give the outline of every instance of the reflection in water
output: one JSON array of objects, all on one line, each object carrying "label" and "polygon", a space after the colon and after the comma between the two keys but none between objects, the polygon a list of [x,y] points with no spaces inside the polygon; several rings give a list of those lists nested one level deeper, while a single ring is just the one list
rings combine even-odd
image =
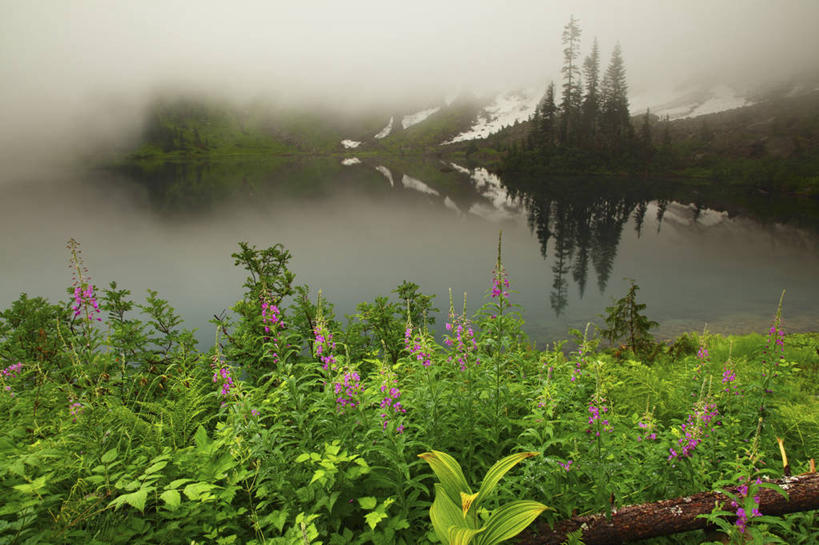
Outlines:
[{"label": "reflection in water", "polygon": [[[452,211],[459,217],[470,215],[499,224],[525,217],[530,230],[539,241],[541,257],[552,265],[548,302],[556,316],[562,316],[569,302],[570,281],[575,283],[580,300],[586,295],[591,267],[599,294],[604,294],[613,271],[624,230],[631,224],[638,240],[642,235],[650,209],[659,234],[669,208],[676,208],[675,221],[693,225],[707,226],[728,218],[728,213],[711,210],[733,207],[742,213],[765,221],[808,220],[807,227],[816,229],[815,202],[807,201],[804,212],[794,211],[793,201],[778,206],[765,196],[744,195],[739,203],[736,194],[720,194],[720,187],[700,186],[691,189],[684,184],[642,179],[558,177],[550,178],[501,179],[484,168],[468,168],[453,162],[437,161],[404,161],[383,157],[372,163],[356,158],[323,161],[318,159],[220,164],[171,164],[141,172],[130,170],[128,176],[146,185],[163,209],[206,207],[210,201],[224,200],[242,193],[253,200],[301,197],[311,199],[332,197],[343,188],[369,193],[385,191],[400,199],[409,199],[408,191]],[[370,174],[388,180],[389,186],[367,183]]]},{"label": "reflection in water", "polygon": [[354,313],[357,303],[389,292],[405,278],[445,301],[448,288],[469,292],[471,301],[479,300],[494,262],[497,231],[503,228],[505,257],[529,333],[539,344],[564,337],[569,327],[581,328],[626,288],[622,277],[636,278],[651,316],[671,334],[723,322],[727,331],[738,331],[737,324],[767,322],[782,288],[788,288],[788,311],[801,313],[805,327],[816,329],[819,266],[817,202],[720,192],[720,186],[687,186],[659,181],[597,178],[502,179],[484,169],[433,159],[359,156],[360,164],[342,165],[344,157],[243,159],[213,163],[176,163],[93,173],[59,172],[51,180],[6,187],[0,203],[0,240],[4,273],[0,288],[0,307],[5,307],[23,291],[55,297],[63,296],[65,239],[74,235],[98,261],[91,264],[102,287],[112,279],[133,290],[136,298],[149,286],[169,298],[207,343],[212,340],[208,318],[234,302],[242,277],[228,258],[238,240],[248,240],[260,247],[282,241],[293,254],[299,281],[325,290],[340,314]]}]

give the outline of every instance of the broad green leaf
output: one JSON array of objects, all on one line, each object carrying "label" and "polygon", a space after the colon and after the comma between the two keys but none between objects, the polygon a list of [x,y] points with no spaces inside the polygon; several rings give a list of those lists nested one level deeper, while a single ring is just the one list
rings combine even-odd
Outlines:
[{"label": "broad green leaf", "polygon": [[175,508],[179,506],[181,502],[181,497],[178,491],[174,489],[170,489],[163,492],[160,497],[165,503],[167,505],[172,508]]},{"label": "broad green leaf", "polygon": [[430,509],[430,518],[435,532],[441,542],[445,545],[450,545],[449,536],[449,532],[451,528],[470,528],[469,521],[465,520],[458,505],[452,501],[440,483],[435,483],[435,498],[433,504]]},{"label": "broad green leaf", "polygon": [[461,491],[461,497],[462,511],[464,518],[466,515],[474,501],[477,497],[479,493],[470,494],[466,494]]},{"label": "broad green leaf", "polygon": [[103,454],[100,461],[104,464],[107,464],[111,462],[116,458],[118,453],[116,448],[112,448]]},{"label": "broad green leaf", "polygon": [[496,462],[487,472],[482,482],[476,498],[473,503],[476,509],[481,506],[480,505],[494,489],[505,474],[522,460],[540,454],[537,452],[520,452],[508,456]]},{"label": "broad green leaf", "polygon": [[377,501],[375,497],[365,497],[357,499],[362,508],[368,510],[374,510],[377,504]]},{"label": "broad green leaf", "polygon": [[183,490],[183,492],[188,499],[193,500],[199,500],[202,495],[216,487],[216,485],[208,483],[196,482],[187,485]]},{"label": "broad green leaf", "polygon": [[127,503],[133,507],[141,511],[144,511],[144,507],[147,499],[148,488],[142,488],[134,492],[120,496],[123,502]]},{"label": "broad green leaf", "polygon": [[312,478],[309,484],[311,484],[317,480],[322,479],[325,477],[325,470],[321,469],[317,469],[314,473]]},{"label": "broad green leaf", "polygon": [[144,473],[146,475],[150,475],[148,474],[154,473],[164,468],[168,463],[167,461],[160,461],[155,463],[146,469]]},{"label": "broad green leaf", "polygon": [[474,528],[450,528],[448,537],[450,545],[468,545],[476,535],[486,530],[486,528],[472,529]]},{"label": "broad green leaf", "polygon": [[177,488],[181,485],[190,482],[192,482],[192,479],[188,478],[181,478],[175,480],[168,484],[165,488],[168,489],[173,489]]},{"label": "broad green leaf", "polygon": [[296,463],[302,463],[310,459],[310,454],[308,453],[301,453],[295,460]]},{"label": "broad green leaf", "polygon": [[30,483],[15,485],[12,487],[15,489],[26,494],[34,494],[36,493],[45,486],[47,479],[50,475],[45,475],[39,477],[35,479]]},{"label": "broad green leaf", "polygon": [[452,457],[444,452],[436,451],[429,451],[418,456],[428,463],[440,482],[452,502],[457,505],[461,502],[460,493],[463,492],[468,494],[472,493],[461,468],[457,461]]},{"label": "broad green leaf", "polygon": [[517,500],[509,503],[497,509],[490,517],[486,524],[486,531],[476,539],[476,545],[493,545],[512,538],[523,530],[541,513],[548,507],[538,502],[527,500]]},{"label": "broad green leaf", "polygon": [[200,425],[195,433],[194,437],[194,441],[197,447],[201,449],[205,447],[210,443],[207,432],[204,427]]},{"label": "broad green leaf", "polygon": [[387,516],[385,513],[374,511],[366,514],[364,518],[367,523],[373,531],[377,525],[382,519],[387,518]]}]

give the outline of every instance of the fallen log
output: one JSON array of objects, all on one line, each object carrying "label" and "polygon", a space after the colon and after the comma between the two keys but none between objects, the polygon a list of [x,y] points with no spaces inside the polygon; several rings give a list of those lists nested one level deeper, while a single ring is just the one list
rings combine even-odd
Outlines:
[{"label": "fallen log", "polygon": [[[559,522],[552,528],[545,522],[533,524],[516,538],[517,545],[559,545],[566,540],[566,534],[582,528],[582,540],[587,545],[615,545],[704,528],[708,527],[708,521],[697,516],[710,513],[719,502],[728,506],[731,500],[726,495],[716,492],[703,492],[689,496],[623,507],[612,511],[611,519],[604,514],[597,514],[573,517]],[[759,510],[765,515],[777,515],[819,509],[819,472],[772,480],[788,493],[788,500],[776,491],[766,488],[759,488],[760,504]],[[736,487],[728,491],[736,494]]]}]

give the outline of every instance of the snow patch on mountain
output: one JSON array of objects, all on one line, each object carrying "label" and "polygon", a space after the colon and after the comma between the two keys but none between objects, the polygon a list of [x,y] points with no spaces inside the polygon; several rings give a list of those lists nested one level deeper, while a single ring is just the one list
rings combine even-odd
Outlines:
[{"label": "snow patch on mountain", "polygon": [[345,139],[341,141],[342,147],[343,145],[345,149],[350,149],[357,148],[361,143],[360,141],[356,141],[349,139]]},{"label": "snow patch on mountain", "polygon": [[469,140],[485,138],[507,126],[530,119],[543,95],[542,90],[528,89],[528,90],[503,93],[497,96],[492,103],[487,106],[479,113],[476,121],[469,130],[461,133],[449,140],[442,143],[444,145]]},{"label": "snow patch on mountain", "polygon": [[[726,85],[719,85],[710,88],[687,93],[676,99],[664,102],[658,106],[651,108],[651,112],[662,117],[668,116],[672,120],[716,113],[748,105],[749,101],[734,89]],[[634,111],[635,115],[644,113],[645,109]]]},{"label": "snow patch on mountain", "polygon": [[342,159],[341,164],[345,166],[350,166],[358,164],[361,164],[361,160],[356,157]]},{"label": "snow patch on mountain", "polygon": [[471,171],[467,168],[456,164],[457,163],[450,162],[451,167],[457,171],[463,174],[471,175]]},{"label": "snow patch on mountain", "polygon": [[456,212],[456,213],[460,214],[461,212],[459,208],[455,202],[450,198],[449,197],[445,197],[444,202],[445,207]]},{"label": "snow patch on mountain", "polygon": [[386,167],[382,165],[380,165],[375,167],[378,172],[379,172],[386,177],[392,187],[394,187],[394,181],[390,170]]},{"label": "snow patch on mountain", "polygon": [[404,130],[423,121],[427,119],[427,118],[440,110],[440,107],[437,107],[428,109],[404,116],[402,117],[401,124]]},{"label": "snow patch on mountain", "polygon": [[387,137],[391,133],[394,121],[394,117],[390,117],[388,124],[378,133],[374,137],[377,139],[381,139]]},{"label": "snow patch on mountain", "polygon": [[439,196],[439,192],[432,188],[423,182],[414,178],[408,176],[404,174],[401,181],[402,185],[406,188],[412,189],[420,192],[429,194]]}]

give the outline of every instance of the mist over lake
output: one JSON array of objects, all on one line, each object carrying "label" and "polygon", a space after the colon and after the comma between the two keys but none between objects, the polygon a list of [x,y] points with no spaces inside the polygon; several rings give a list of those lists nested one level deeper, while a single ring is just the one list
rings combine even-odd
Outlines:
[{"label": "mist over lake", "polygon": [[656,334],[662,339],[690,330],[737,332],[764,331],[772,316],[781,290],[785,289],[785,324],[792,331],[812,329],[819,323],[818,240],[812,202],[793,207],[787,217],[776,217],[777,201],[761,195],[725,209],[718,194],[670,192],[662,181],[588,178],[505,181],[483,169],[435,159],[417,160],[366,158],[345,166],[342,157],[234,161],[223,163],[175,163],[150,172],[137,169],[65,170],[6,186],[0,206],[0,244],[4,272],[0,292],[0,306],[6,307],[22,292],[65,300],[64,288],[72,283],[65,244],[71,236],[80,241],[91,278],[100,290],[114,280],[140,301],[150,287],[169,300],[205,347],[213,342],[215,326],[207,322],[241,297],[244,274],[229,257],[243,240],[262,248],[281,242],[291,253],[297,284],[309,284],[313,298],[320,288],[339,316],[356,313],[356,303],[389,293],[405,279],[419,284],[423,293],[435,294],[435,306],[445,315],[450,287],[459,309],[466,291],[470,312],[484,303],[496,257],[498,232],[503,231],[503,260],[530,337],[540,346],[566,336],[569,328],[583,328],[588,321],[599,323],[606,306],[626,292],[629,277],[637,282],[648,316],[661,323]]}]

